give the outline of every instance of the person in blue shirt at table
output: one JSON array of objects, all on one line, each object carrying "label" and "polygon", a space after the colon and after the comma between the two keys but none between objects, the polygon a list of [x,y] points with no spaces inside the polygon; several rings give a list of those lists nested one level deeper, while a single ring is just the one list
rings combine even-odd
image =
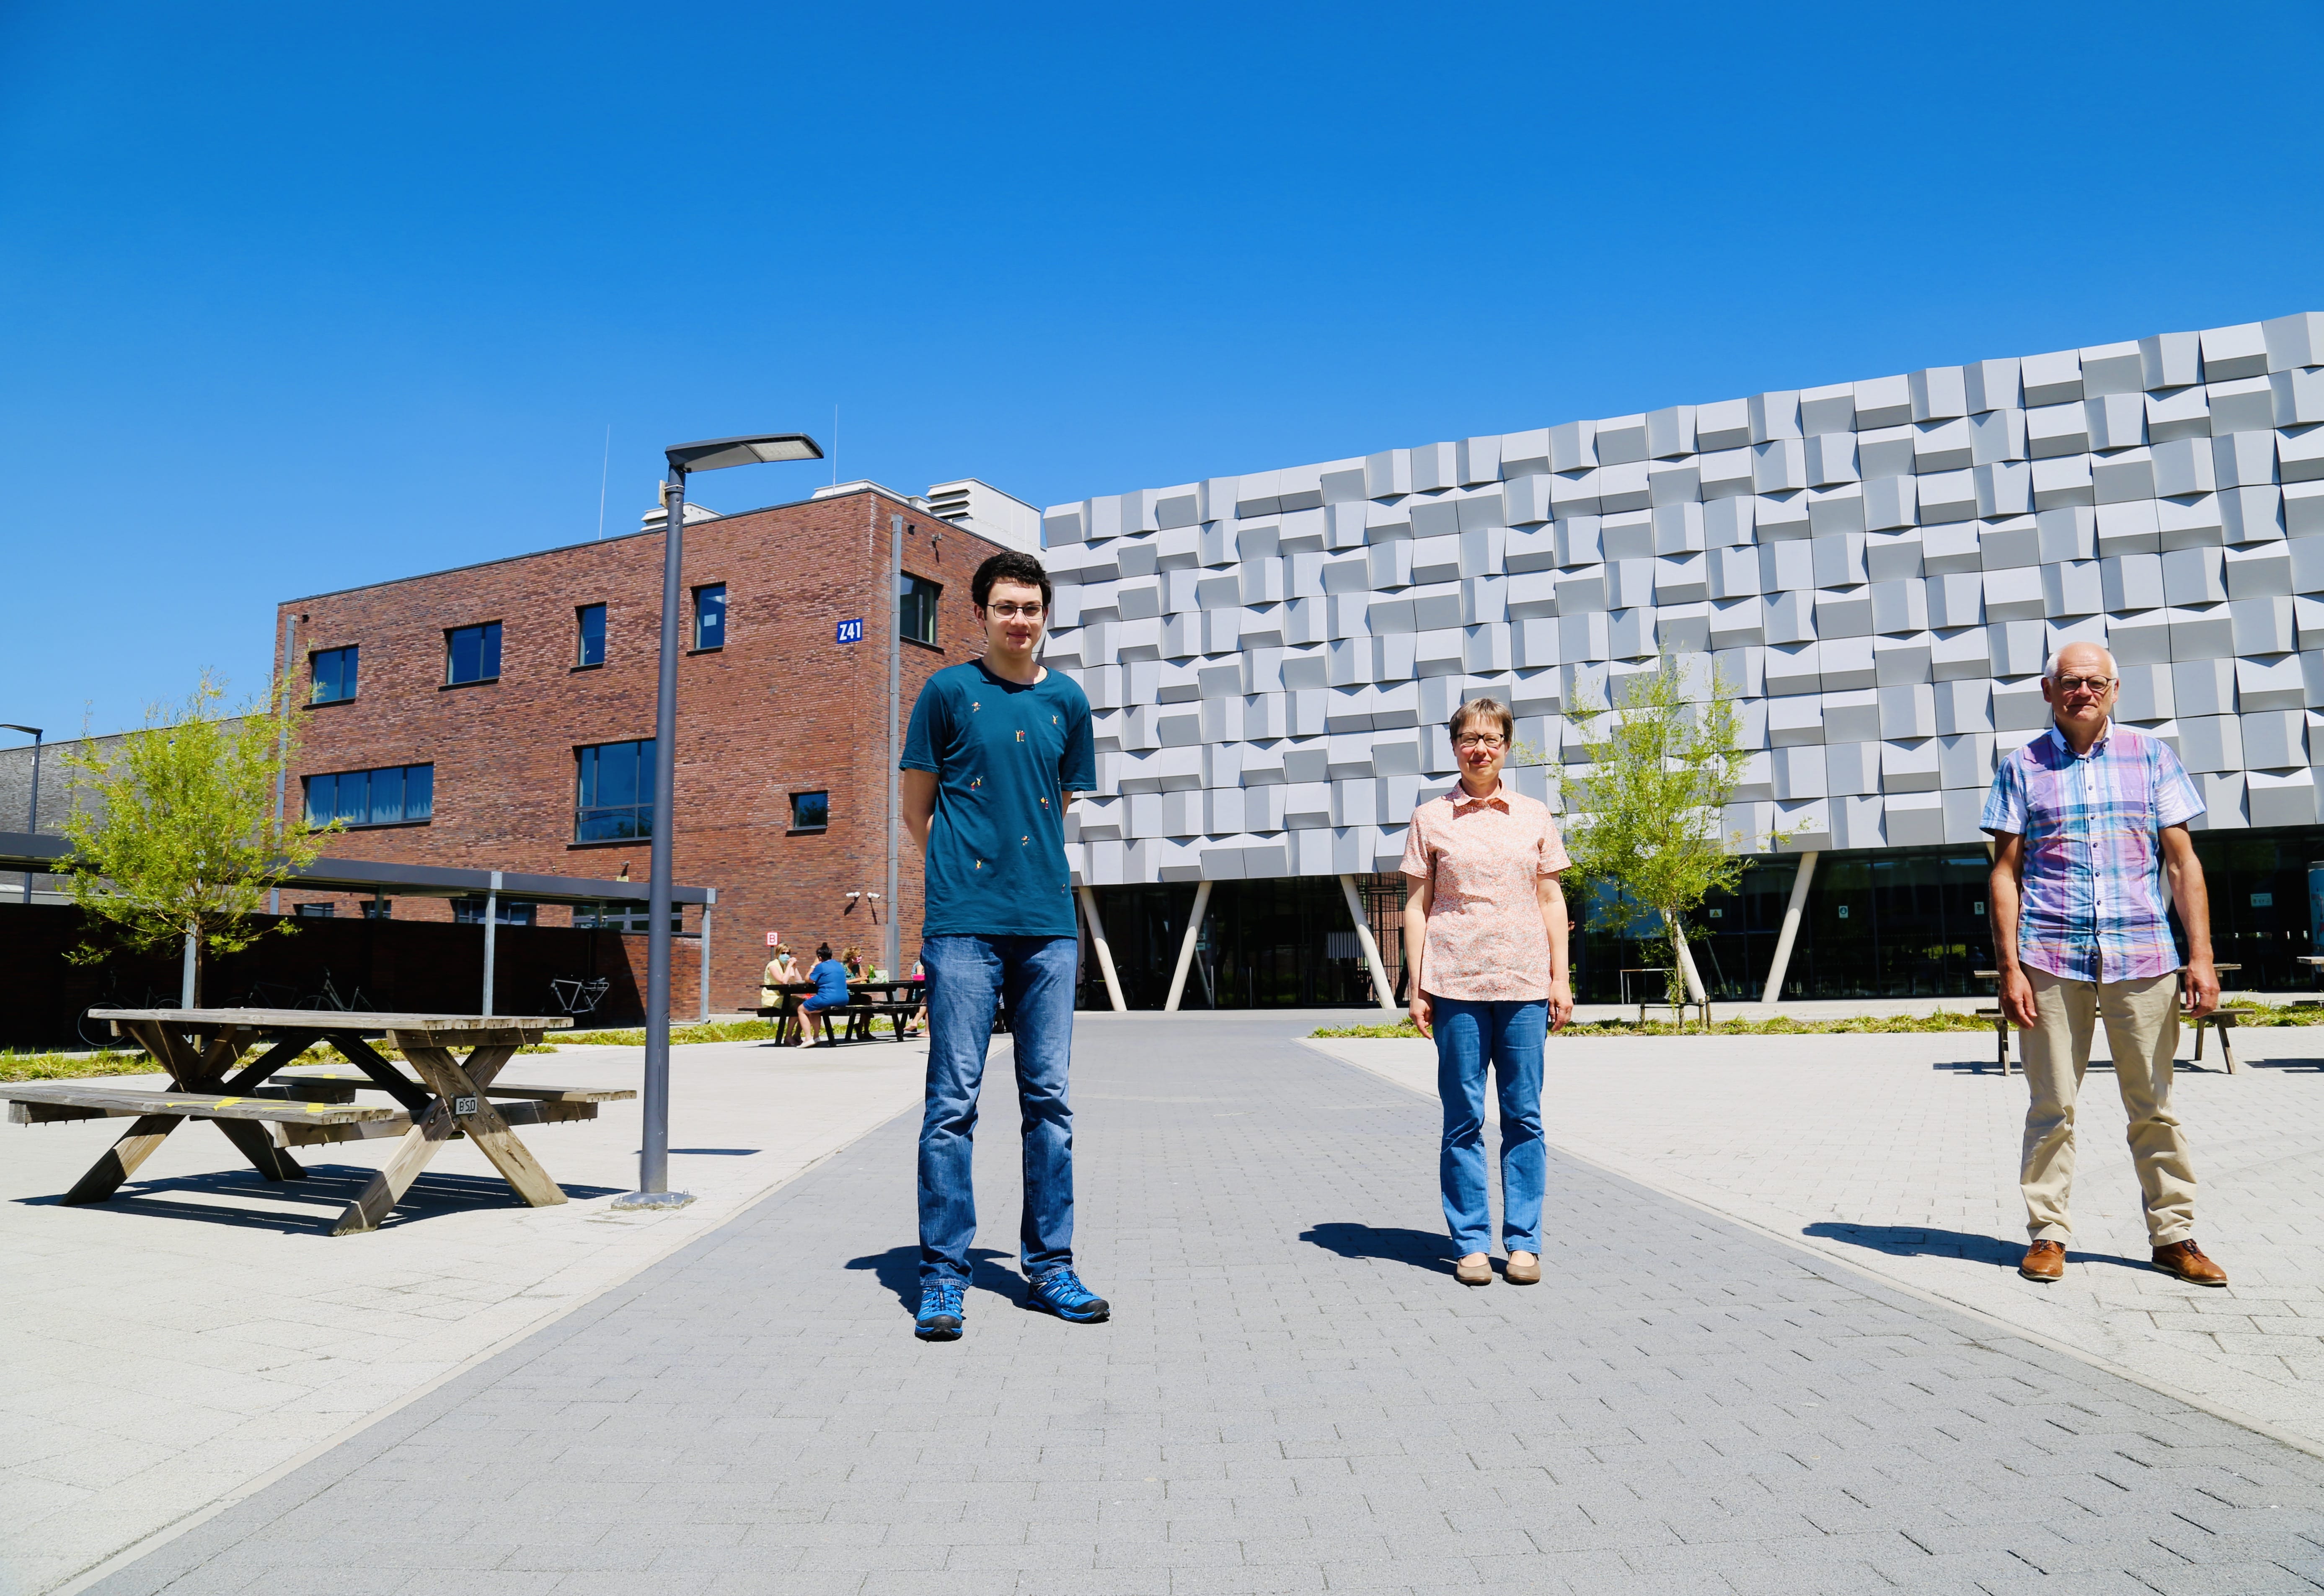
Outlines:
[{"label": "person in blue shirt at table", "polygon": [[821,1017],[825,1011],[844,1009],[849,1001],[848,983],[849,975],[845,965],[835,958],[828,943],[817,945],[817,963],[810,969],[807,978],[817,990],[801,1003],[802,1032],[798,1047],[807,1047],[821,1029],[825,1033],[819,1046],[836,1046],[836,1040]]},{"label": "person in blue shirt at table", "polygon": [[921,1297],[914,1333],[926,1342],[960,1338],[976,1220],[971,1175],[977,1102],[998,1003],[1006,1001],[1022,1121],[1024,1190],[1019,1246],[1030,1306],[1080,1324],[1107,1320],[1111,1308],[1080,1280],[1073,1266],[1074,1182],[1067,1082],[1079,936],[1063,835],[1064,811],[1075,794],[1096,785],[1090,702],[1075,681],[1038,662],[1053,585],[1038,558],[1013,550],[991,557],[976,569],[970,589],[988,650],[982,659],[936,672],[918,696],[900,761],[905,823],[925,859],[924,965],[930,1041],[918,1169]]}]

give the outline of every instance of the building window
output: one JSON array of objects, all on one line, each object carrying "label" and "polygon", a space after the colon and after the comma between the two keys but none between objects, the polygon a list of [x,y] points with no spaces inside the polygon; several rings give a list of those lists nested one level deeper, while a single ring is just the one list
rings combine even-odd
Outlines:
[{"label": "building window", "polygon": [[358,646],[315,651],[310,657],[310,670],[312,685],[310,702],[317,704],[335,703],[353,698],[356,695],[358,672]]},{"label": "building window", "polygon": [[606,607],[603,603],[578,607],[576,612],[577,628],[576,666],[582,668],[602,665],[605,660]]},{"label": "building window", "polygon": [[941,586],[919,577],[906,575],[902,577],[899,598],[899,633],[903,639],[934,646],[937,645],[937,601],[941,592]]},{"label": "building window", "polygon": [[319,827],[338,820],[349,828],[426,822],[432,818],[433,764],[419,764],[309,776],[304,779],[307,825]]},{"label": "building window", "polygon": [[335,905],[328,902],[305,902],[293,905],[294,915],[300,918],[335,918]]},{"label": "building window", "polygon": [[793,816],[791,829],[795,831],[822,831],[828,827],[828,791],[797,792],[791,795]]},{"label": "building window", "polygon": [[459,685],[496,680],[500,676],[502,624],[498,622],[447,631],[447,685]]},{"label": "building window", "polygon": [[[503,926],[532,926],[536,924],[537,904],[503,898],[495,903],[494,923]],[[483,924],[487,899],[480,895],[454,897],[451,900],[456,924]]]},{"label": "building window", "polygon": [[723,649],[726,632],[726,587],[723,583],[696,588],[693,595],[695,603],[693,648],[698,651]]},{"label": "building window", "polygon": [[[604,929],[643,934],[650,929],[649,907],[643,905],[607,906],[594,909],[576,908],[573,922],[576,927]],[[683,935],[683,910],[673,907],[669,924],[672,936]]]},{"label": "building window", "polygon": [[358,906],[364,918],[367,919],[388,919],[392,918],[392,899],[374,899],[364,901]]},{"label": "building window", "polygon": [[652,835],[655,749],[650,740],[581,747],[578,751],[575,840],[582,843],[649,838]]}]

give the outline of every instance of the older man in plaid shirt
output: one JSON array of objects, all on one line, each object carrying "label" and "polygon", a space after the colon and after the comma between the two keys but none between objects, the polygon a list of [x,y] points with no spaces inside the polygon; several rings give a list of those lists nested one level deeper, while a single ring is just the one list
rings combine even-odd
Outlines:
[{"label": "older man in plaid shirt", "polygon": [[[2098,1019],[2106,1024],[2156,1268],[2196,1285],[2225,1287],[2227,1275],[2192,1240],[2195,1181],[2185,1136],[2169,1104],[2181,1001],[2190,1019],[2209,1014],[2219,1002],[2204,881],[2186,824],[2206,808],[2173,751],[2158,738],[2110,723],[2119,672],[2108,650],[2081,642],[2053,654],[2042,686],[2054,715],[2052,730],[2001,761],[1980,823],[1997,842],[1990,883],[1991,921],[2005,1013],[2023,1031],[2030,1098],[2020,1173],[2032,1242],[2019,1272],[2035,1282],[2062,1278],[2074,1154],[2075,1104]],[[2182,970],[2162,891],[2166,874],[2190,950]]]}]

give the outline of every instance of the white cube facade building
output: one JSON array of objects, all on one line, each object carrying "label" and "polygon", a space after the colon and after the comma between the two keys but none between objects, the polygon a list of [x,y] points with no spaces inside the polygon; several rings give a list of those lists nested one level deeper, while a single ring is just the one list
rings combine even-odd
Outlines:
[{"label": "white cube facade building", "polygon": [[[1045,661],[1081,680],[1096,712],[1100,789],[1068,818],[1076,881],[1095,886],[1394,872],[1412,808],[1455,770],[1444,722],[1459,701],[1487,693],[1512,705],[1520,741],[1554,765],[1587,758],[1570,706],[1618,701],[1625,681],[1668,650],[1732,684],[1751,760],[1728,822],[1756,848],[1781,831],[1790,851],[1889,848],[1983,841],[1976,824],[1996,760],[2047,725],[2038,678],[2052,650],[2081,640],[2111,648],[2124,674],[2118,716],[2172,743],[2210,803],[2208,828],[2313,826],[2324,697],[2324,311],[1582,421],[1111,495],[1049,508],[1040,530],[1057,597]],[[1512,771],[1517,787],[1554,803],[1553,772],[1541,764]]]}]

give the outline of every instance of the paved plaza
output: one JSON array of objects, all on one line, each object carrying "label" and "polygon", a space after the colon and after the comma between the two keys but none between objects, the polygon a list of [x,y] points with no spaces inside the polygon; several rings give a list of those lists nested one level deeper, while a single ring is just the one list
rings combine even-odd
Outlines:
[{"label": "paved plaza", "polygon": [[[1940,1227],[1929,1209],[1989,1172],[1980,1102],[2024,1088],[1947,1064],[1976,1057],[1978,1037],[1831,1038],[1859,1051],[1752,1063],[1724,1041],[1561,1043],[1551,1081],[1553,1231],[1543,1286],[1466,1290],[1452,1283],[1434,1196],[1435,1109],[1391,1056],[1353,1065],[1296,1037],[1311,1022],[1286,1015],[1085,1016],[1075,1070],[1083,1264],[1118,1311],[1106,1326],[1067,1326],[1014,1305],[1014,1115],[994,1097],[979,1157],[985,1251],[961,1343],[913,1342],[912,1115],[898,1114],[675,1251],[93,1584],[97,1591],[432,1591],[1139,1592],[1361,1591],[2254,1592],[2324,1589],[2324,1462],[2292,1445],[2063,1351],[2065,1334],[2015,1335],[1979,1304],[1935,1301],[1948,1282],[1879,1277],[1817,1246],[1846,1249],[1883,1268],[1933,1255],[2011,1280],[1994,1256],[2022,1231],[1970,1206]],[[2219,1104],[2247,1086],[2281,1114],[2319,1092],[2304,1070],[2181,1080],[2207,1180],[2204,1238],[2235,1271],[2245,1319],[2316,1317],[2316,1285],[2253,1285],[2305,1244],[2250,1237],[2230,1185],[2272,1179],[2264,1158],[2230,1167]],[[1926,1186],[1909,1224],[1960,1238],[1922,1253],[1798,1232],[1784,1204],[1875,1205]],[[2108,1154],[2093,1125],[2082,1223],[2104,1233]],[[1880,1168],[1827,1167],[1854,1118]],[[1705,1199],[1774,1168],[1733,1219]],[[2200,1318],[2212,1306],[2158,1277],[2156,1298]],[[1629,1174],[1611,1169],[1621,1121],[1636,1120]],[[1907,1074],[1963,1093],[1915,1094]]]}]

